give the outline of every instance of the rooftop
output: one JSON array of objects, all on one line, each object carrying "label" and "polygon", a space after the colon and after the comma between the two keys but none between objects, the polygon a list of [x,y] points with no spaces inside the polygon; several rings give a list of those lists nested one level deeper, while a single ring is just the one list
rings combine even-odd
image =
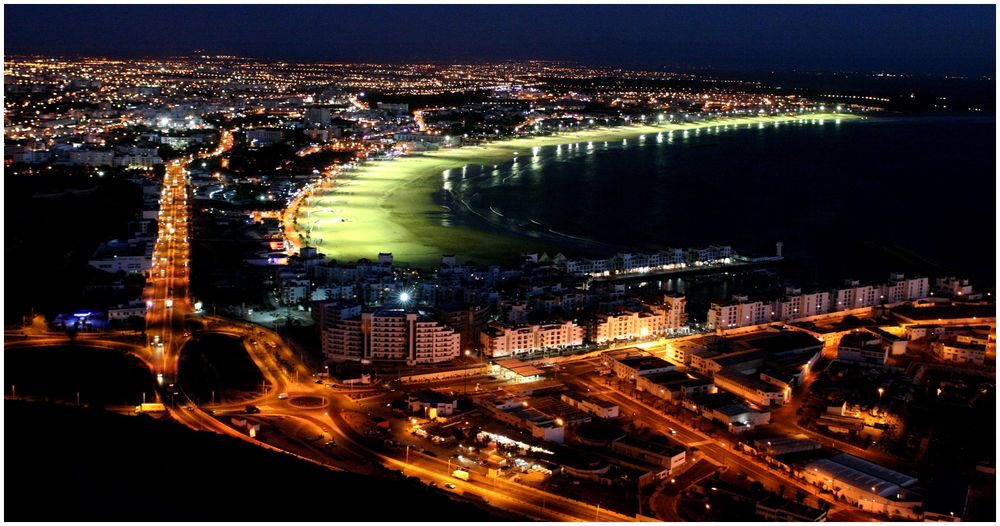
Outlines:
[{"label": "rooftop", "polygon": [[685,452],[685,448],[671,444],[663,444],[642,439],[629,435],[627,435],[614,441],[614,442],[659,455],[672,457]]},{"label": "rooftop", "polygon": [[647,381],[665,388],[679,388],[702,385],[711,384],[712,380],[706,377],[687,374],[676,371],[668,371],[670,372],[654,373],[645,377]]},{"label": "rooftop", "polygon": [[781,510],[795,515],[801,517],[809,517],[813,523],[828,512],[821,509],[812,507],[797,503],[774,494],[772,494],[767,497],[758,503],[758,505],[777,510]]},{"label": "rooftop", "polygon": [[737,383],[748,388],[763,392],[782,392],[782,388],[762,380],[756,375],[746,375],[732,369],[725,368],[715,374],[716,378],[722,377],[729,380]]},{"label": "rooftop", "polygon": [[732,338],[734,342],[744,344],[751,348],[762,350],[774,354],[788,353],[810,349],[822,349],[823,343],[810,335],[799,331],[784,331],[782,332],[763,332]]},{"label": "rooftop", "polygon": [[892,309],[892,313],[906,319],[916,321],[925,321],[978,318],[996,318],[996,306],[987,304],[951,304],[949,305],[939,305],[924,307],[915,307],[911,305],[905,305]]},{"label": "rooftop", "polygon": [[652,356],[638,356],[624,359],[618,359],[618,361],[627,367],[634,369],[639,372],[658,369],[669,368],[674,368],[674,365],[658,357]]}]

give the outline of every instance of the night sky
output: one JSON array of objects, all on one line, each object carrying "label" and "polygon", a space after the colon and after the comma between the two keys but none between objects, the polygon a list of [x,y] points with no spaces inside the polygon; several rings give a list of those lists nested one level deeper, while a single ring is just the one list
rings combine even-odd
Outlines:
[{"label": "night sky", "polygon": [[5,53],[29,53],[134,57],[188,54],[195,50],[270,59],[401,62],[530,59],[568,60],[593,65],[619,64],[632,67],[709,67],[734,70],[799,69],[993,75],[995,68],[995,7],[991,5],[963,6],[839,5],[823,6],[559,6],[412,5],[398,6],[304,5],[292,6],[260,5],[143,5],[61,6],[43,5],[5,5]]}]

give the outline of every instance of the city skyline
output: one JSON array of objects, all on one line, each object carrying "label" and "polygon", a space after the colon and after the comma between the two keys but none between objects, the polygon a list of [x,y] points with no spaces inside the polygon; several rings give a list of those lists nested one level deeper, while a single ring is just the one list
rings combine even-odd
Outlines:
[{"label": "city skyline", "polygon": [[[285,6],[235,5],[200,6],[138,5],[69,6],[5,5],[5,46],[7,53],[128,57],[186,55],[196,51],[277,60],[376,62],[543,60],[562,60],[591,65],[621,64],[631,67],[674,67],[749,70],[894,71],[904,73],[986,75],[995,70],[995,18],[989,5],[942,6],[934,5],[774,6],[770,5],[698,6],[650,5],[621,7],[557,5],[500,6],[480,5],[385,5],[371,6],[307,5]],[[44,34],[34,31],[34,24],[44,21],[48,29]],[[103,38],[90,38],[96,29]]]},{"label": "city skyline", "polygon": [[4,121],[4,396],[6,455],[5,521],[499,522],[753,522],[996,521],[996,156],[995,9],[984,6],[272,6],[5,6]]}]

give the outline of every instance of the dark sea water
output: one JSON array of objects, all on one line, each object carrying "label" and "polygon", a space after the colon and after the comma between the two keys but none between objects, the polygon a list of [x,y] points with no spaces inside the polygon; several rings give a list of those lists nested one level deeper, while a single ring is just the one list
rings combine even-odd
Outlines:
[{"label": "dark sea water", "polygon": [[728,244],[742,254],[773,254],[779,240],[789,261],[786,271],[803,284],[837,282],[844,278],[883,279],[893,270],[936,276],[947,272],[970,277],[983,286],[993,285],[995,273],[995,118],[933,116],[929,117],[875,117],[862,121],[782,124],[699,131],[613,142],[542,148],[534,156],[526,153],[515,162],[449,182],[452,194],[468,203],[464,219],[549,240],[567,253],[612,254],[617,250],[648,250]]}]

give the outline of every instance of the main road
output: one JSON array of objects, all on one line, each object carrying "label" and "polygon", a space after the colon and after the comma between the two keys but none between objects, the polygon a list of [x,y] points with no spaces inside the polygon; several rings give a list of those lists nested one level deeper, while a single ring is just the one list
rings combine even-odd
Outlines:
[{"label": "main road", "polygon": [[[185,166],[194,160],[195,156],[186,156],[167,163],[161,192],[157,236],[153,252],[153,260],[144,296],[147,308],[146,322],[148,334],[152,336],[151,350],[155,358],[157,379],[159,383],[175,382],[179,352],[186,339],[183,325],[185,317],[195,310],[190,298],[189,279],[190,244],[189,239],[191,222],[189,197],[190,193],[189,178]],[[232,147],[232,132],[223,129],[217,150],[197,156],[203,158],[220,155]]]}]

